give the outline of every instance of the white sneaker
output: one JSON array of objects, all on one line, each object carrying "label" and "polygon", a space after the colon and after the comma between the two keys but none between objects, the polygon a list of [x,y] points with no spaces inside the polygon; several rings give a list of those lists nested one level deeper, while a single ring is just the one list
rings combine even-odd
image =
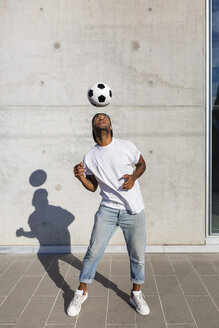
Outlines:
[{"label": "white sneaker", "polygon": [[144,296],[142,292],[140,291],[133,291],[131,292],[130,301],[131,305],[135,307],[137,312],[141,314],[142,315],[148,315],[150,312],[150,310],[144,298]]},{"label": "white sneaker", "polygon": [[78,290],[78,288],[75,292],[74,296],[67,309],[67,314],[72,317],[77,315],[80,311],[81,310],[81,306],[85,300],[86,300],[88,296],[88,292],[85,293],[87,294],[83,294],[83,290]]}]

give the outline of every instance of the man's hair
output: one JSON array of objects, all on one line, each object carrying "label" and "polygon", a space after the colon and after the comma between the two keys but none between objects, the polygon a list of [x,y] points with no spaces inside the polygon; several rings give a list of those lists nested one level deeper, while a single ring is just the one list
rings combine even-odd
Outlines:
[{"label": "man's hair", "polygon": [[[97,113],[97,115],[96,113],[92,119],[92,129],[94,125],[94,121],[96,117],[96,116],[100,115],[104,115],[109,119],[111,127],[112,125],[110,117],[106,114],[104,113]],[[96,137],[94,131],[92,132],[93,134],[93,138],[96,143],[97,143]],[[113,132],[111,129],[111,137],[113,137]]]}]

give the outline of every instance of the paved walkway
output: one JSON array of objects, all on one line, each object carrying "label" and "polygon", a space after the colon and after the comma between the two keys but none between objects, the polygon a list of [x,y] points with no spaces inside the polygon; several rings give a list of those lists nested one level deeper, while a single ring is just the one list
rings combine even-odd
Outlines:
[{"label": "paved walkway", "polygon": [[66,309],[78,284],[78,276],[81,263],[82,255],[35,255],[1,254],[0,261],[0,328],[86,328],[196,328],[219,328],[219,254],[146,254],[146,273],[147,281],[142,290],[151,309],[151,314],[147,316],[140,316],[129,304],[129,294],[131,286],[129,278],[129,267],[127,254],[105,254],[99,264],[95,280],[89,288],[89,298],[83,305],[81,313],[77,317],[71,318],[66,315]]}]

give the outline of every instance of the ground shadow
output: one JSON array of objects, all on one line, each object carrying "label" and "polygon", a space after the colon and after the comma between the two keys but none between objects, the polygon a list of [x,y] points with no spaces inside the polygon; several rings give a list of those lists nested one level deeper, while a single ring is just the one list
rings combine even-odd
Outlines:
[{"label": "ground shadow", "polygon": [[[82,263],[78,258],[71,253],[71,245],[70,234],[68,228],[73,222],[75,219],[74,215],[59,206],[50,205],[48,199],[48,194],[47,190],[42,188],[36,190],[33,195],[32,204],[36,209],[29,215],[28,224],[31,230],[25,232],[23,228],[19,228],[16,232],[17,237],[23,236],[29,238],[37,238],[40,245],[39,250],[37,255],[39,260],[52,280],[63,292],[64,304],[65,312],[68,305],[72,298],[74,293],[60,272],[59,263],[59,259],[71,265],[75,268],[80,271]],[[117,294],[120,297],[129,304],[129,295],[118,288],[117,285],[101,274],[96,271],[95,280],[97,281],[107,288],[114,290]],[[50,256],[46,255],[44,246],[64,246],[66,254],[50,254]],[[42,170],[37,170],[40,172],[40,176],[42,179]],[[34,186],[38,186],[40,185],[35,182]],[[34,173],[30,176],[33,177]],[[52,261],[50,260],[52,255]]]}]

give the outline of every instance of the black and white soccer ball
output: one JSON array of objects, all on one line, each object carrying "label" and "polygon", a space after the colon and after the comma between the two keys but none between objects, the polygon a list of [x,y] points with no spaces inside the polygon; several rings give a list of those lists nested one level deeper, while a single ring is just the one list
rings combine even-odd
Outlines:
[{"label": "black and white soccer ball", "polygon": [[112,92],[108,85],[102,82],[97,82],[91,86],[88,90],[88,99],[92,105],[96,106],[97,107],[102,107],[106,106],[110,103],[112,96]]}]

